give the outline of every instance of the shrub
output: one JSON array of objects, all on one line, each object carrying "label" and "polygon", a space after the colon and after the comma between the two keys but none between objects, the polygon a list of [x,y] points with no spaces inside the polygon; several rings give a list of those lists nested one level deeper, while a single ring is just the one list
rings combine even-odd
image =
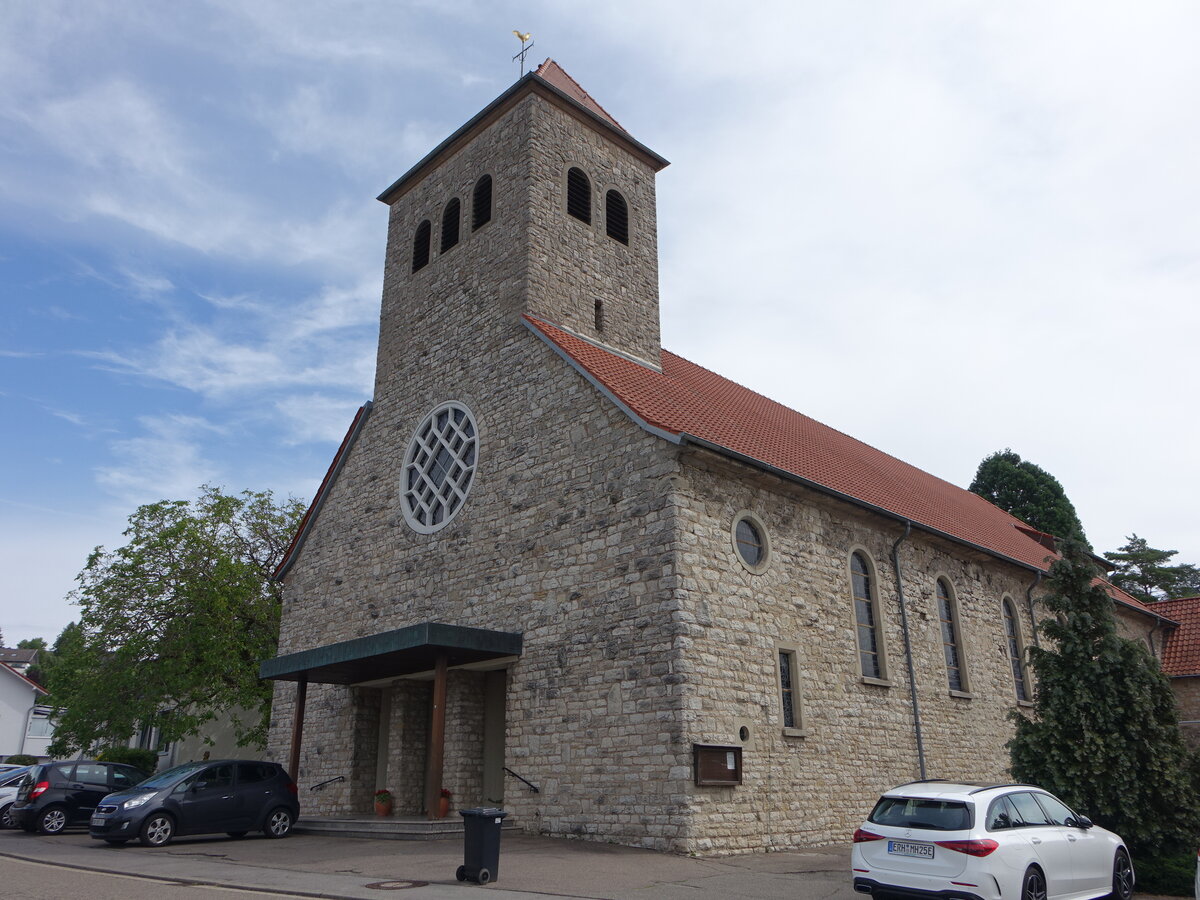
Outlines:
[{"label": "shrub", "polygon": [[120,763],[130,765],[147,775],[154,773],[158,765],[158,755],[156,751],[147,749],[123,747],[109,747],[102,750],[97,756],[97,760]]},{"label": "shrub", "polygon": [[34,756],[26,754],[16,754],[8,757],[5,761],[6,764],[19,765],[34,765],[39,762],[38,758]]},{"label": "shrub", "polygon": [[1196,857],[1191,851],[1179,854],[1146,856],[1134,860],[1137,892],[1161,895],[1193,897],[1196,866]]}]

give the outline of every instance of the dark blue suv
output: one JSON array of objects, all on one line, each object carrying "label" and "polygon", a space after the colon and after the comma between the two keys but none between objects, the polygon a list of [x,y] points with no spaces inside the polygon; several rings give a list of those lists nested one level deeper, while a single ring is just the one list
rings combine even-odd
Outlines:
[{"label": "dark blue suv", "polygon": [[144,846],[164,846],[176,835],[225,832],[234,837],[241,837],[253,830],[262,830],[268,838],[286,837],[300,814],[296,783],[277,763],[242,760],[220,760],[187,763],[155,775],[132,788],[109,794],[98,804],[90,821],[90,837],[116,845],[137,837]]},{"label": "dark blue suv", "polygon": [[57,835],[67,826],[76,822],[86,822],[100,800],[110,793],[135,785],[145,777],[145,773],[125,764],[90,760],[53,761],[31,767],[20,785],[16,798],[9,811],[12,822],[26,831]]}]

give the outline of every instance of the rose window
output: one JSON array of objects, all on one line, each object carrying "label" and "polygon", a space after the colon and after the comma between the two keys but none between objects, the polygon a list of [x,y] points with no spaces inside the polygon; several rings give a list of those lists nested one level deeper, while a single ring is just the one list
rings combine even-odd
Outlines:
[{"label": "rose window", "polygon": [[422,533],[435,532],[450,522],[464,503],[472,483],[477,461],[477,430],[471,413],[463,406],[452,402],[441,405],[428,415],[414,434],[406,456],[402,479],[402,509],[405,520],[415,530]]}]

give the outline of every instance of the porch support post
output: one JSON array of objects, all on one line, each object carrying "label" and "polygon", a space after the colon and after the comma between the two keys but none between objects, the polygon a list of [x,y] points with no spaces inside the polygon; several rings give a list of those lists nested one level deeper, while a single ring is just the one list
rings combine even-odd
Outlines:
[{"label": "porch support post", "polygon": [[289,773],[294,781],[299,781],[299,764],[308,681],[307,672],[302,672],[297,682],[289,764]]},{"label": "porch support post", "polygon": [[436,659],[434,674],[431,723],[427,759],[425,804],[427,815],[430,819],[436,818],[441,795],[445,744],[446,703],[447,695],[447,655],[441,652]]}]

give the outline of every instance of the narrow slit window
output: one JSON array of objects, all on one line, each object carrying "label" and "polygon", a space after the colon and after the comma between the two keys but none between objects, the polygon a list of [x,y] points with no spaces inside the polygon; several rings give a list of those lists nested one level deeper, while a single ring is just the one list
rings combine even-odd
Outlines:
[{"label": "narrow slit window", "polygon": [[490,175],[484,175],[477,182],[474,188],[472,206],[472,231],[477,230],[492,219],[492,179]]},{"label": "narrow slit window", "polygon": [[937,597],[941,627],[941,632],[949,689],[962,692],[967,690],[962,661],[960,629],[954,599],[949,586],[945,579],[937,579]]},{"label": "narrow slit window", "polygon": [[625,200],[621,194],[614,190],[609,190],[606,195],[605,212],[606,233],[610,237],[626,245],[629,245],[629,225],[628,208]]},{"label": "narrow slit window", "polygon": [[417,228],[413,243],[412,272],[416,272],[428,264],[430,256],[431,236],[431,224],[429,220],[424,220]]},{"label": "narrow slit window", "polygon": [[597,332],[602,332],[604,328],[604,318],[603,301],[597,298],[594,303],[594,316],[595,328]]},{"label": "narrow slit window", "polygon": [[780,693],[783,727],[790,729],[798,729],[803,727],[799,699],[797,681],[796,651],[788,649],[779,649],[778,654]]},{"label": "narrow slit window", "polygon": [[857,641],[861,672],[864,677],[880,679],[884,678],[884,672],[878,634],[877,604],[871,571],[863,554],[856,552],[851,557],[851,574],[852,588],[855,610]]},{"label": "narrow slit window", "polygon": [[1015,694],[1019,701],[1029,701],[1029,696],[1023,662],[1023,650],[1020,632],[1020,621],[1010,599],[1004,598],[1002,602],[1002,607],[1008,654],[1013,674]]},{"label": "narrow slit window", "polygon": [[570,215],[588,224],[592,222],[591,199],[591,187],[589,178],[581,169],[573,167],[568,171],[567,180],[567,210]]},{"label": "narrow slit window", "polygon": [[441,253],[445,253],[459,242],[461,205],[458,199],[454,198],[447,205],[443,213],[442,224]]}]

